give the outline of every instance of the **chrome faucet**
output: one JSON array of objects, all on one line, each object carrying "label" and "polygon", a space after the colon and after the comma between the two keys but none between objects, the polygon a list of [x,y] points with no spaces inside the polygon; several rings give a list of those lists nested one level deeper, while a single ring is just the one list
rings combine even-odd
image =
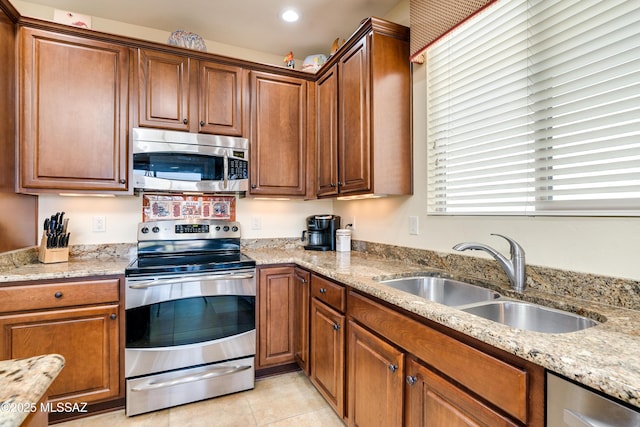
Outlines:
[{"label": "chrome faucet", "polygon": [[453,249],[458,251],[473,250],[482,250],[488,253],[499,263],[506,273],[511,284],[511,288],[518,292],[523,293],[526,287],[525,266],[525,253],[523,248],[511,238],[498,234],[491,234],[501,237],[507,240],[510,245],[510,260],[503,255],[492,248],[484,244],[468,242],[456,244]]}]

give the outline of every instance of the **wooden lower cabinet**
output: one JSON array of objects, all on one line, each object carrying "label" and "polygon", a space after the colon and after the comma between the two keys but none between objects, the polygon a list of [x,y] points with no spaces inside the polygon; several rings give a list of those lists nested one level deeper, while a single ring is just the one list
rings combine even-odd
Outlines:
[{"label": "wooden lower cabinet", "polygon": [[[397,402],[397,410],[405,404],[404,424],[414,426],[446,427],[457,426],[544,426],[544,368],[480,343],[470,344],[461,334],[430,326],[380,302],[350,290],[347,301],[350,336],[347,352],[349,371],[348,381],[349,401],[347,416],[350,425],[378,425],[373,421],[359,422],[358,417],[365,411],[378,411],[376,417],[391,416],[393,408],[384,408],[385,399]],[[404,399],[401,392],[396,391],[391,395],[391,379],[383,369],[395,356],[401,362],[402,352],[410,359],[404,375],[407,383]],[[397,425],[397,417],[381,425]],[[361,375],[368,376],[363,385]],[[399,369],[402,362],[396,363]]]},{"label": "wooden lower cabinet", "polygon": [[295,285],[294,270],[293,266],[278,266],[276,267],[263,267],[258,270],[258,292],[257,351],[256,369],[294,363],[294,289]]},{"label": "wooden lower cabinet", "polygon": [[347,357],[348,373],[347,377],[348,397],[347,417],[349,426],[385,427],[402,426],[403,404],[404,353],[371,333],[349,319],[348,324],[348,345]]},{"label": "wooden lower cabinet", "polygon": [[93,277],[58,281],[40,281],[0,286],[0,298],[11,311],[0,312],[0,359],[24,358],[53,353],[62,355],[65,359],[65,365],[48,390],[48,403],[53,404],[87,404],[87,413],[69,412],[50,413],[49,420],[90,415],[98,411],[122,406],[124,395],[123,360],[124,346],[124,306],[120,302],[124,278]]},{"label": "wooden lower cabinet", "polygon": [[311,306],[311,322],[310,341],[311,381],[340,417],[344,417],[344,376],[345,316],[317,299],[312,297]]},{"label": "wooden lower cabinet", "polygon": [[405,426],[410,427],[488,427],[515,426],[519,425],[496,412],[486,405],[475,399],[415,360],[409,359],[407,363],[407,371],[405,410]]},{"label": "wooden lower cabinet", "polygon": [[118,304],[18,314],[0,317],[0,330],[2,335],[1,354],[3,359],[25,358],[38,355],[54,353],[61,354],[65,359],[65,366],[49,389],[49,402],[93,402],[118,396],[120,391],[119,384],[119,341]]},{"label": "wooden lower cabinet", "polygon": [[294,317],[293,321],[294,333],[294,357],[300,368],[308,375],[310,374],[309,351],[309,331],[310,287],[310,278],[311,274],[306,270],[296,267],[294,271]]},{"label": "wooden lower cabinet", "polygon": [[279,363],[296,361],[323,397],[349,426],[374,427],[414,426],[431,427],[460,427],[544,426],[544,369],[527,361],[364,294],[333,280],[294,266],[260,267],[259,303],[260,311],[259,329],[260,365],[270,360]]}]

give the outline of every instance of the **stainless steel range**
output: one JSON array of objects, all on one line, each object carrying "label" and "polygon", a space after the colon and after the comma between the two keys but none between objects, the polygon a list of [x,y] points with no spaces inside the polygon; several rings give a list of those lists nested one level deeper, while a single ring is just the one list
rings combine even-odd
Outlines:
[{"label": "stainless steel range", "polygon": [[255,261],[240,253],[240,225],[236,222],[217,220],[179,220],[141,223],[138,230],[138,258],[126,268],[126,319],[125,369],[126,385],[126,414],[129,416],[253,388],[255,375],[254,360],[256,348],[255,313],[256,284],[255,273]]}]

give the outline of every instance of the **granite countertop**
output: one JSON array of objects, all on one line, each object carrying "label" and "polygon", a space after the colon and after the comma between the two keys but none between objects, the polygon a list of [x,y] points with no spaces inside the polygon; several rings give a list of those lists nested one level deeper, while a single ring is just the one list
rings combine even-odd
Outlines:
[{"label": "granite countertop", "polygon": [[70,256],[68,261],[64,262],[44,264],[38,261],[38,247],[34,247],[0,254],[0,283],[37,280],[74,278],[91,276],[122,275],[128,265],[135,257],[135,246],[131,244],[112,244],[108,245],[96,245],[82,246],[78,245],[70,247]]},{"label": "granite countertop", "polygon": [[[580,298],[561,292],[551,293],[545,288],[530,287],[520,296],[505,286],[495,285],[491,280],[492,288],[506,297],[513,297],[587,315],[601,321],[599,325],[577,332],[558,334],[533,332],[516,329],[399,291],[378,282],[382,278],[390,278],[413,273],[439,271],[430,267],[438,262],[431,262],[421,265],[383,256],[356,251],[346,252],[326,252],[306,251],[299,247],[262,247],[249,244],[242,252],[255,259],[258,265],[292,263],[336,280],[362,292],[373,296],[527,360],[640,408],[640,310],[600,303],[613,293],[605,282],[600,294],[590,298]],[[124,256],[80,259],[58,264],[46,264],[33,263],[0,270],[0,282],[67,278],[98,275],[122,274],[130,259]],[[586,282],[578,291],[595,288]]]},{"label": "granite countertop", "polygon": [[49,387],[64,366],[64,358],[56,354],[50,354],[30,358],[6,360],[0,361],[0,427],[7,427],[20,426],[30,413],[40,409],[37,405],[40,400],[46,393]]},{"label": "granite countertop", "polygon": [[[640,311],[610,306],[580,299],[549,294],[530,288],[525,291],[523,299],[538,303],[545,302],[551,303],[558,308],[568,307],[605,321],[598,325],[578,332],[554,334],[524,331],[484,319],[392,288],[377,282],[381,278],[389,278],[409,273],[428,272],[429,268],[354,251],[345,253],[335,252],[315,252],[300,250],[266,248],[262,249],[248,249],[244,252],[259,264],[293,263],[331,278],[356,289],[501,349],[640,408]],[[507,288],[497,290],[504,296],[515,297],[514,293]]]}]

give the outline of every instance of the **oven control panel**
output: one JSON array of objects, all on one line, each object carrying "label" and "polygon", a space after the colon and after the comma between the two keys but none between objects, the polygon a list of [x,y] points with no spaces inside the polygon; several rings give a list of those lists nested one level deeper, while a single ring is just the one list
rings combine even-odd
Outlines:
[{"label": "oven control panel", "polygon": [[188,240],[205,239],[228,238],[240,238],[240,223],[233,221],[205,219],[196,219],[192,220],[175,220],[144,222],[139,224],[138,231],[138,241],[171,240]]}]

